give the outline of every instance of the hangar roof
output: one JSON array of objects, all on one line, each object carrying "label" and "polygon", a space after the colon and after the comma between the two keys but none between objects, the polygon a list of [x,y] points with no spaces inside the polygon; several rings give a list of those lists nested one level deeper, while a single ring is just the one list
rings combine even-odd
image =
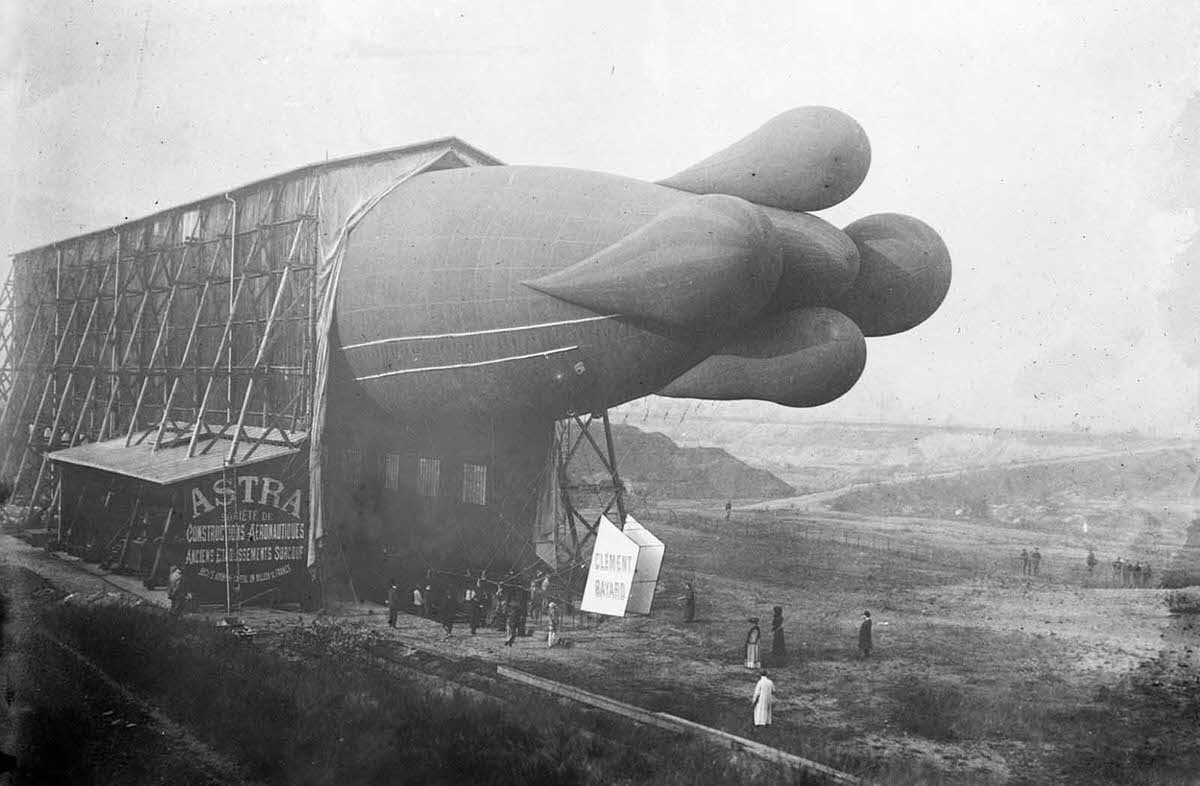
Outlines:
[{"label": "hangar roof", "polygon": [[162,485],[168,485],[219,472],[223,469],[247,466],[299,453],[308,435],[303,432],[288,432],[286,442],[278,437],[258,442],[265,429],[245,426],[246,437],[239,442],[238,453],[231,462],[225,463],[232,435],[204,434],[198,437],[196,454],[189,458],[187,454],[191,431],[177,435],[169,442],[164,442],[156,452],[152,438],[126,446],[124,437],[62,449],[47,454],[51,460],[113,473]]}]

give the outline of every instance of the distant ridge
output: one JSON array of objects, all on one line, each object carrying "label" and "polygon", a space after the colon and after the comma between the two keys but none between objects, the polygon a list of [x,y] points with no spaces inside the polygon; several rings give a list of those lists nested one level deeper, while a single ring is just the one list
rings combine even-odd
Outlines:
[{"label": "distant ridge", "polygon": [[[636,495],[657,499],[768,499],[795,495],[796,489],[769,472],[752,467],[721,448],[699,447],[681,447],[666,435],[646,432],[632,426],[613,424],[613,434],[619,473],[625,483]],[[600,462],[588,452],[580,451],[573,460],[572,473],[577,479],[588,481],[604,480],[608,475]]]}]

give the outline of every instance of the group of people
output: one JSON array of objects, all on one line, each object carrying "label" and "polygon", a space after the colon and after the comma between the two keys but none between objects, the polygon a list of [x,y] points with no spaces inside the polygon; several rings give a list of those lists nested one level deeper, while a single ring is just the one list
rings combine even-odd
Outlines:
[{"label": "group of people", "polygon": [[1022,565],[1022,571],[1024,575],[1040,575],[1042,556],[1038,548],[1034,547],[1032,552],[1026,549],[1022,549],[1020,557]]},{"label": "group of people", "polygon": [[[745,648],[745,667],[753,669],[757,669],[762,667],[760,650],[761,630],[758,617],[749,617],[751,626],[746,635]],[[773,606],[771,659],[774,664],[782,664],[786,659],[786,647],[783,629],[782,606]]]},{"label": "group of people", "polygon": [[[518,636],[525,636],[530,618],[536,625],[545,615],[547,626],[547,645],[552,648],[560,643],[561,614],[557,603],[549,598],[550,580],[549,575],[532,581],[528,589],[521,585],[513,574],[502,580],[489,580],[485,570],[477,577],[469,575],[465,589],[451,585],[436,587],[431,572],[427,573],[425,586],[415,585],[412,590],[412,611],[419,615],[440,621],[448,638],[452,636],[454,623],[458,619],[462,605],[466,606],[466,616],[472,636],[483,626],[496,627],[502,625],[506,635],[504,646],[512,646]],[[403,594],[396,580],[391,579],[387,595],[390,627],[395,627],[403,602]]]},{"label": "group of people", "polygon": [[1143,564],[1137,561],[1131,562],[1119,557],[1112,563],[1112,580],[1121,586],[1137,588],[1152,587],[1152,569],[1149,563]]},{"label": "group of people", "polygon": [[[753,713],[753,724],[756,729],[772,725],[775,684],[770,678],[767,670],[762,668],[760,649],[761,632],[758,617],[750,617],[751,626],[747,634],[745,646],[746,658],[745,664],[747,668],[759,670],[760,677],[755,685],[751,701]],[[782,663],[786,656],[786,649],[784,641],[782,607],[776,605],[773,610],[772,629],[773,633],[772,652],[773,663]],[[873,624],[870,611],[864,609],[858,628],[858,650],[860,659],[869,658],[873,647]]]}]

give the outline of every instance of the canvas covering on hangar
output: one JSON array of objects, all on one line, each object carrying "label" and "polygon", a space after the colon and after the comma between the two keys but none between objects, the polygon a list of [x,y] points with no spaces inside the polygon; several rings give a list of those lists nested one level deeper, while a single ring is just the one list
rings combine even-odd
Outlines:
[{"label": "canvas covering on hangar", "polygon": [[[156,523],[158,540],[178,544],[187,531],[179,490],[187,481],[235,472],[246,478],[256,466],[277,469],[303,485],[304,563],[310,569],[320,559],[328,519],[325,474],[345,464],[328,456],[324,427],[327,415],[332,315],[346,236],[375,203],[416,174],[437,169],[498,164],[498,160],[455,138],[446,138],[365,155],[314,164],[119,225],[18,253],[7,284],[5,394],[0,420],[0,474],[15,501],[68,545],[83,548],[101,533],[112,533],[111,553],[138,539],[141,515],[103,505],[118,487],[136,488],[150,506],[167,504]],[[142,559],[142,576],[153,582],[164,567]],[[76,510],[90,511],[81,527]]]}]

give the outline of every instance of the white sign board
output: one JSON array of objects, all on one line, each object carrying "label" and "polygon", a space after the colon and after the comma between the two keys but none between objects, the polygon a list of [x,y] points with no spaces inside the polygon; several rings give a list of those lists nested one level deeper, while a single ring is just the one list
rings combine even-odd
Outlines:
[{"label": "white sign board", "polygon": [[653,535],[631,516],[627,516],[623,534],[638,545],[639,549],[632,586],[625,612],[646,615],[650,614],[665,549],[663,542]]},{"label": "white sign board", "polygon": [[623,616],[633,583],[640,547],[603,515],[600,520],[585,589],[580,607],[583,611],[613,616]]},{"label": "white sign board", "polygon": [[620,617],[626,613],[649,614],[653,600],[664,552],[664,544],[631,517],[627,517],[624,531],[620,530],[604,515],[600,520],[583,598],[580,607],[582,611]]}]

